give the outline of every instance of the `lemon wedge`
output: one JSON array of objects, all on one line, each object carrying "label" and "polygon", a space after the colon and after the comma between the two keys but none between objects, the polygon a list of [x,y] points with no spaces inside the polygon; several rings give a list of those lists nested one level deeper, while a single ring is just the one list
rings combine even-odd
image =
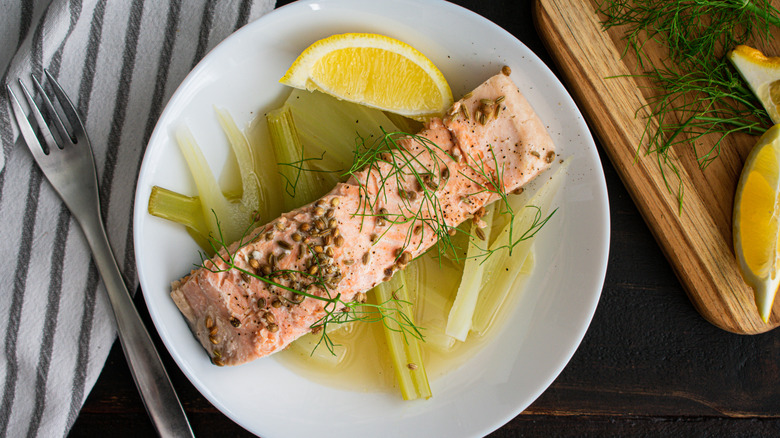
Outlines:
[{"label": "lemon wedge", "polygon": [[295,88],[321,91],[341,99],[409,117],[420,118],[444,113],[453,101],[451,90],[443,75],[435,65],[420,52],[404,42],[383,35],[350,33],[336,35],[317,41],[302,52],[279,82]]},{"label": "lemon wedge", "polygon": [[780,57],[767,57],[760,50],[744,45],[739,45],[728,53],[728,57],[765,108],[773,123],[780,124]]},{"label": "lemon wedge", "polygon": [[767,322],[771,312],[773,303],[780,281],[780,193],[780,125],[774,125],[761,136],[746,160],[738,185],[734,204],[733,229],[735,252],[739,266],[745,280],[754,290],[756,305],[763,321]]}]

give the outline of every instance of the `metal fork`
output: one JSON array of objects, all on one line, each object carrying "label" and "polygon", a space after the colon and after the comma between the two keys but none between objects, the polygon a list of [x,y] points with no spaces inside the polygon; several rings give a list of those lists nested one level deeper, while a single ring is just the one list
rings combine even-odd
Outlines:
[{"label": "metal fork", "polygon": [[31,123],[10,86],[5,84],[13,103],[12,108],[21,133],[35,160],[53,187],[65,203],[82,228],[93,253],[94,259],[105,285],[117,323],[119,336],[128,364],[152,422],[161,436],[191,437],[193,434],[183,409],[151,339],[139,316],[122,278],[108,241],[101,216],[95,163],[88,136],[74,106],[50,72],[44,71],[56,99],[67,121],[67,127],[39,81],[33,76],[33,84],[40,96],[49,117],[49,124],[22,81],[18,81],[46,147],[42,146]]}]

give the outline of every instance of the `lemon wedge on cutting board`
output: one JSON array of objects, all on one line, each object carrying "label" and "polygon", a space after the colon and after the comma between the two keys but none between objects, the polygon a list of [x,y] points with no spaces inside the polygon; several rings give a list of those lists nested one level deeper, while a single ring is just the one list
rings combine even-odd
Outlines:
[{"label": "lemon wedge on cutting board", "polygon": [[734,205],[733,228],[735,252],[739,266],[745,280],[754,290],[756,305],[763,321],[767,322],[771,313],[773,303],[780,281],[780,125],[774,125],[761,136],[746,160],[737,188]]},{"label": "lemon wedge on cutting board", "polygon": [[341,99],[409,117],[420,118],[444,113],[453,102],[451,90],[443,75],[435,65],[420,52],[407,44],[384,35],[351,33],[334,35],[316,42],[303,51],[280,80],[284,84],[297,88],[321,91]]},{"label": "lemon wedge on cutting board", "polygon": [[767,57],[760,50],[744,45],[737,45],[727,56],[754,93],[762,103],[773,123],[780,124],[780,57]]}]

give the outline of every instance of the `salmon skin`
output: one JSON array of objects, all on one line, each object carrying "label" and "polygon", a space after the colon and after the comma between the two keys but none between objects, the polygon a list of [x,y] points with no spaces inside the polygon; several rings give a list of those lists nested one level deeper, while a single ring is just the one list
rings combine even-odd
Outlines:
[{"label": "salmon skin", "polygon": [[[215,365],[239,365],[276,352],[310,331],[326,313],[325,301],[291,291],[303,291],[311,295],[339,294],[343,304],[362,298],[365,292],[406,266],[409,261],[427,250],[464,220],[480,214],[482,208],[499,198],[499,194],[515,191],[546,169],[555,158],[554,145],[542,122],[508,76],[500,74],[489,79],[454,105],[443,118],[432,118],[418,135],[398,138],[397,148],[381,150],[349,179],[315,202],[290,212],[249,233],[246,241],[234,243],[185,277],[172,283],[171,296]],[[232,255],[232,265],[287,287],[281,288],[230,267],[224,259]]]}]

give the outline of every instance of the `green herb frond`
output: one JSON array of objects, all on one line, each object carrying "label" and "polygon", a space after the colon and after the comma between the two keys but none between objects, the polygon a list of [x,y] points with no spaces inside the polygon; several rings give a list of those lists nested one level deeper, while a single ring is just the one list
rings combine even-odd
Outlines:
[{"label": "green herb frond", "polygon": [[311,162],[323,161],[325,155],[325,151],[318,157],[313,157],[303,158],[303,148],[301,151],[301,158],[298,160],[290,162],[279,162],[277,165],[291,168],[294,173],[292,177],[288,176],[285,172],[278,172],[280,176],[284,179],[285,185],[285,191],[289,196],[294,198],[296,195],[296,189],[299,183],[300,179],[304,172],[317,173],[338,173],[335,171],[323,170],[310,167]]},{"label": "green herb frond", "polygon": [[[402,247],[407,248],[416,232],[421,234],[433,232],[437,238],[437,247],[441,255],[449,248],[454,248],[449,233],[456,228],[450,226],[440,218],[444,218],[444,207],[436,194],[436,190],[445,184],[449,176],[442,173],[447,167],[443,157],[448,157],[449,153],[425,137],[403,132],[387,132],[382,129],[384,135],[370,144],[361,143],[356,146],[353,165],[347,173],[357,181],[359,193],[359,207],[355,214],[363,220],[367,217],[379,217],[393,225],[409,224]],[[401,200],[400,211],[386,214],[379,213],[380,205],[387,202],[390,188],[398,191]],[[398,144],[402,139],[409,139],[422,148],[416,153]],[[415,200],[421,196],[420,202],[415,206]],[[377,189],[371,189],[374,183]]]},{"label": "green herb frond", "polygon": [[780,26],[780,12],[767,0],[678,0],[674,1],[658,0],[637,1],[633,0],[602,0],[597,2],[597,11],[604,17],[603,26],[605,30],[617,26],[626,26],[623,38],[638,56],[644,57],[643,46],[651,40],[667,48],[671,58],[678,62],[686,63],[690,58],[699,57],[711,59],[721,58],[734,43],[742,43],[753,37],[765,42],[770,36],[771,26]]},{"label": "green herb frond", "polygon": [[[646,154],[656,154],[669,192],[676,190],[667,178],[666,171],[672,171],[678,180],[676,191],[681,207],[683,190],[679,166],[670,159],[668,152],[671,147],[691,146],[700,168],[705,169],[720,153],[725,138],[734,133],[760,135],[772,124],[765,110],[744,81],[725,58],[725,53],[736,45],[755,40],[762,43],[771,38],[772,27],[780,26],[780,12],[767,0],[679,0],[675,1],[655,0],[605,0],[597,2],[597,10],[602,16],[604,30],[621,25],[626,48],[636,55],[640,68],[646,71],[628,76],[648,80],[653,86],[646,106],[636,113],[649,113],[643,135],[637,147],[637,158],[644,150]],[[643,50],[649,41],[668,49],[669,60],[652,63]],[[704,150],[700,148],[705,139],[713,146]]]}]

